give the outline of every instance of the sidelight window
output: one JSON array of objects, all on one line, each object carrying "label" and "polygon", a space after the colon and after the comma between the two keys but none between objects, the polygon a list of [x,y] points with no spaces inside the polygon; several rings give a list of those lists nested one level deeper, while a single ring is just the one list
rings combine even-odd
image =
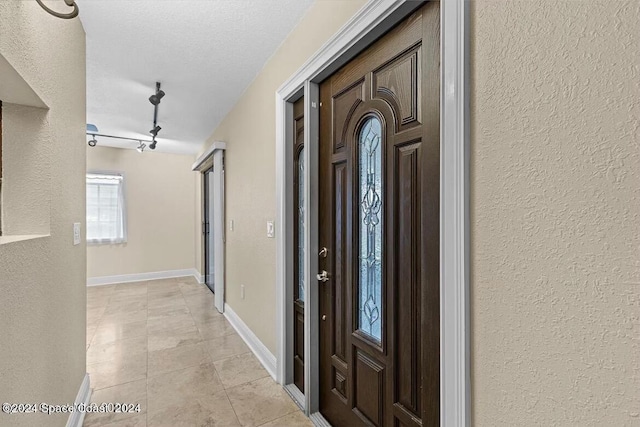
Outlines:
[{"label": "sidelight window", "polygon": [[382,148],[381,144],[382,128],[381,121],[375,117],[369,117],[364,123],[360,131],[358,140],[359,188],[359,199],[360,203],[359,220],[359,329],[376,340],[380,342],[382,325],[381,315],[382,299],[382,269],[383,191]]},{"label": "sidelight window", "polygon": [[304,154],[304,147],[299,151],[298,160],[298,224],[298,300],[303,301],[305,300],[304,287],[304,276],[305,272],[304,268],[305,248],[305,237],[304,239],[305,225],[304,219],[305,215],[304,194],[304,175],[305,171]]}]

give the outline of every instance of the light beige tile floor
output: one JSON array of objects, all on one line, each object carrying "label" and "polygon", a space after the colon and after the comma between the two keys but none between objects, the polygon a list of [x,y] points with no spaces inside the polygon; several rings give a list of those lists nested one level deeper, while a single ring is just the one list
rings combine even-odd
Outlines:
[{"label": "light beige tile floor", "polygon": [[92,403],[140,403],[140,412],[87,414],[84,425],[112,427],[217,426],[268,426],[295,427],[312,425],[282,388],[269,375],[225,318],[214,307],[213,294],[203,285],[198,284],[193,278],[177,278],[127,284],[89,287],[87,293],[87,366],[93,390]]}]

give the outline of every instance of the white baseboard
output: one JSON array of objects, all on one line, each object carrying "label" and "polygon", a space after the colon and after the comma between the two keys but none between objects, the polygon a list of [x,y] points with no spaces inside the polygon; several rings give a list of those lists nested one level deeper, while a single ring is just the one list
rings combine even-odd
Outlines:
[{"label": "white baseboard", "polygon": [[125,283],[152,280],[181,277],[192,276],[202,284],[202,275],[194,268],[189,269],[163,271],[131,274],[108,276],[91,277],[87,279],[87,286],[97,286],[120,283]]},{"label": "white baseboard", "polygon": [[196,276],[195,276],[199,284],[204,284],[205,282],[205,280],[204,275],[200,274],[201,273],[196,270]]},{"label": "white baseboard", "polygon": [[[91,396],[90,379],[88,372],[84,377],[74,403],[77,405],[81,403],[88,404]],[[85,412],[74,411],[70,415],[67,422],[66,427],[82,427],[85,416]]]},{"label": "white baseboard", "polygon": [[235,329],[274,380],[276,379],[276,375],[277,359],[250,329],[233,310],[230,306],[225,303],[224,308],[224,314],[228,321]]}]

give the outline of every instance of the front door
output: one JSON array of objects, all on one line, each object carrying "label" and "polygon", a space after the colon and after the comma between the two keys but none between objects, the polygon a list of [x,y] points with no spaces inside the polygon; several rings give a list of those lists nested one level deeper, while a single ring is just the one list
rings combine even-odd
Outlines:
[{"label": "front door", "polygon": [[439,2],[432,2],[422,7],[320,85],[320,191],[319,244],[322,249],[319,259],[320,315],[320,411],[335,426],[439,426],[439,146],[440,54]]}]

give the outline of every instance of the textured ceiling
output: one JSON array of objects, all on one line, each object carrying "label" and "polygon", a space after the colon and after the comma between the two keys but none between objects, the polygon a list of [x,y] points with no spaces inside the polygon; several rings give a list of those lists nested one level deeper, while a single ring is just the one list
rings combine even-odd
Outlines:
[{"label": "textured ceiling", "polygon": [[[157,151],[195,153],[231,108],[268,59],[300,19],[314,0],[79,0],[80,16],[87,34],[87,122],[95,124],[101,133],[138,138],[150,138],[148,131],[152,128],[153,107],[147,99],[155,90],[155,82],[160,81],[166,94],[160,105],[158,123],[162,128],[159,134]],[[135,148],[135,143],[98,137],[99,145]]]}]

